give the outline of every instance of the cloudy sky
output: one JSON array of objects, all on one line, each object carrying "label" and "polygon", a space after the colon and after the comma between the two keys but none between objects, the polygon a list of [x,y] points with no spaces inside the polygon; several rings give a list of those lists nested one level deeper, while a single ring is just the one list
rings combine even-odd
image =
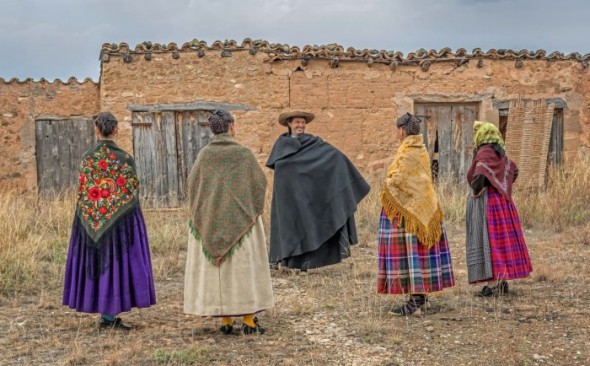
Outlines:
[{"label": "cloudy sky", "polygon": [[0,0],[0,77],[66,79],[70,77],[99,79],[98,55],[102,44],[125,42],[133,46],[144,41],[180,44],[195,39],[204,40],[210,44],[216,40],[234,39],[240,43],[244,38],[263,39],[273,43],[296,45],[338,43],[345,47],[386,49],[407,53],[418,49],[465,48],[470,51],[475,48],[543,49],[547,51],[590,53],[590,1],[582,0],[288,0]]}]

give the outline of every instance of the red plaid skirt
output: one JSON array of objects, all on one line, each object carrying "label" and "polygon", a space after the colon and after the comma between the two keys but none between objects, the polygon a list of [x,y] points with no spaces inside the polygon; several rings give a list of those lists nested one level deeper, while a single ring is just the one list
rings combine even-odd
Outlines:
[{"label": "red plaid skirt", "polygon": [[525,241],[520,222],[517,210],[512,199],[508,202],[493,186],[489,186],[487,196],[487,224],[493,272],[493,277],[487,281],[500,280],[509,280],[528,277],[533,270],[527,247]]},{"label": "red plaid skirt", "polygon": [[396,217],[391,223],[383,209],[381,213],[379,232],[378,283],[377,293],[385,294],[406,294],[429,293],[441,291],[445,288],[454,286],[455,281],[448,242],[444,228],[439,242],[429,249],[418,241],[416,236],[408,232],[402,227],[398,228],[398,221]]}]

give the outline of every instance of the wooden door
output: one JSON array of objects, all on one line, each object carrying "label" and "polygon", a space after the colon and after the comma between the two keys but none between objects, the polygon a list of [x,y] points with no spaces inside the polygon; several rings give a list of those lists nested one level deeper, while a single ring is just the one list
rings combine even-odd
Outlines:
[{"label": "wooden door", "polygon": [[455,104],[425,103],[415,105],[415,114],[422,118],[424,122],[422,129],[426,147],[431,157],[431,164],[433,168],[433,175],[448,179],[464,180],[472,160],[473,142],[472,125],[477,116],[477,104]]},{"label": "wooden door", "polygon": [[179,193],[184,200],[187,190],[186,183],[186,178],[190,172],[193,164],[200,150],[204,147],[211,141],[213,134],[209,127],[208,119],[211,113],[210,111],[199,110],[201,111],[185,111],[177,113],[177,134],[180,176],[179,181]]},{"label": "wooden door", "polygon": [[162,112],[132,112],[134,154],[139,178],[141,183],[140,193],[147,207],[178,207],[185,198],[186,186],[186,179],[199,151],[211,140],[212,136],[207,120],[210,112],[206,111],[166,111]]},{"label": "wooden door", "polygon": [[562,164],[563,158],[562,159],[563,151],[563,109],[554,109],[552,124],[548,150],[548,166],[556,167]]},{"label": "wooden door", "polygon": [[93,121],[89,116],[80,118],[40,118],[35,121],[36,153],[37,173],[38,191],[40,195],[45,196],[57,195],[78,185],[78,174],[82,156],[94,145],[96,140]]}]

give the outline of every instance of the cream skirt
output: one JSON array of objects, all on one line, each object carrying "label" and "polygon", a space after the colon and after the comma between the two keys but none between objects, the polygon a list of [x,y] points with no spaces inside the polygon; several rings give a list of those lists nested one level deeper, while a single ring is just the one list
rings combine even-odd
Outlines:
[{"label": "cream skirt", "polygon": [[189,229],[189,235],[185,276],[184,299],[184,313],[202,316],[237,316],[256,313],[274,307],[274,302],[267,249],[262,220],[259,216],[250,234],[236,251],[219,266],[215,266],[208,261],[202,251],[201,241],[194,238]]}]

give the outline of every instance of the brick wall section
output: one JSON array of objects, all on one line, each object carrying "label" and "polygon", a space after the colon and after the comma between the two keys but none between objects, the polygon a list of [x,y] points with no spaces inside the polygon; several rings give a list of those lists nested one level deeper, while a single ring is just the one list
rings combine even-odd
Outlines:
[{"label": "brick wall section", "polygon": [[58,80],[54,82],[41,81],[37,82],[29,80],[21,82],[14,80],[6,82],[0,78],[0,157],[0,187],[7,189],[17,188],[23,191],[33,190],[37,185],[37,180],[35,146],[35,119],[39,116],[63,116],[61,117],[92,115],[99,110],[99,100],[98,85],[90,80],[79,83],[73,79],[65,83]]},{"label": "brick wall section", "polygon": [[419,101],[442,102],[476,101],[480,103],[479,118],[498,123],[498,111],[492,107],[492,99],[505,100],[521,97],[530,99],[563,98],[569,107],[565,112],[565,157],[568,162],[576,159],[582,145],[589,146],[590,138],[588,101],[590,97],[588,70],[576,61],[525,60],[523,68],[516,68],[514,60],[497,60],[485,59],[480,69],[474,61],[458,67],[453,63],[433,63],[426,72],[418,66],[400,65],[394,72],[381,63],[368,66],[366,62],[341,62],[338,68],[331,68],[327,60],[312,60],[304,67],[299,60],[289,60],[266,64],[264,52],[252,55],[244,51],[234,51],[231,57],[221,57],[221,51],[210,50],[200,59],[195,52],[181,51],[179,59],[173,59],[170,52],[155,54],[151,61],[144,60],[143,55],[135,54],[131,63],[124,63],[121,56],[111,55],[110,60],[102,64],[101,108],[111,110],[125,122],[121,145],[131,149],[130,119],[129,104],[178,103],[200,100],[251,105],[257,110],[236,113],[239,123],[239,140],[254,150],[263,163],[277,136],[286,130],[276,122],[278,114],[286,108],[303,108],[316,114],[316,119],[308,128],[309,132],[320,136],[341,149],[363,170],[380,169],[390,162],[397,146],[392,122],[399,114],[412,111],[414,103]]}]

